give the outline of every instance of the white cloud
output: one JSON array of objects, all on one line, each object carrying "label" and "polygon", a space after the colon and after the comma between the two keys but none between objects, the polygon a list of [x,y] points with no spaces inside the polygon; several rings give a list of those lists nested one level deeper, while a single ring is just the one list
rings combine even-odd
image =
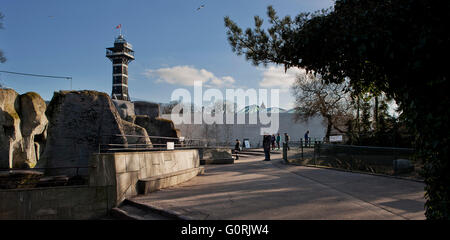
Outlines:
[{"label": "white cloud", "polygon": [[195,81],[200,81],[207,87],[230,87],[234,84],[235,80],[231,76],[217,77],[212,73],[204,69],[197,69],[191,66],[176,66],[172,67],[163,68],[155,69],[149,69],[145,71],[145,75],[150,78],[157,78],[156,83],[164,82],[175,85],[193,86]]},{"label": "white cloud", "polygon": [[294,68],[290,68],[285,72],[284,66],[270,66],[267,68],[263,68],[259,70],[263,71],[263,79],[259,82],[260,87],[265,88],[280,89],[280,93],[284,93],[289,92],[290,88],[295,81],[297,75],[306,73],[304,69]]}]

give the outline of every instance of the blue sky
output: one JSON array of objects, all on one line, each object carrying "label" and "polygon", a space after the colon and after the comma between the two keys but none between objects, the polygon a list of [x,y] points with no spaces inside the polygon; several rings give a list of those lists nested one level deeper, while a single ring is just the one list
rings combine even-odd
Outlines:
[{"label": "blue sky", "polygon": [[[0,66],[0,70],[73,77],[73,89],[78,90],[91,89],[111,94],[112,70],[111,62],[105,57],[105,47],[111,47],[119,31],[114,27],[122,23],[122,32],[127,40],[134,46],[136,60],[129,64],[129,94],[135,99],[159,102],[169,102],[172,91],[178,88],[194,89],[189,85],[189,78],[204,78],[208,86],[221,89],[228,87],[237,88],[281,88],[280,106],[286,108],[292,107],[293,100],[288,91],[288,87],[296,70],[285,73],[275,66],[267,68],[257,67],[246,61],[243,56],[236,56],[227,42],[223,18],[229,16],[242,27],[253,26],[253,15],[266,16],[267,5],[273,5],[280,16],[290,15],[295,16],[298,12],[319,10],[333,5],[333,0],[153,0],[133,0],[127,1],[107,0],[98,0],[92,1],[76,0],[2,0],[0,11],[5,16],[3,20],[4,29],[0,29],[0,46],[8,60]],[[50,100],[54,91],[70,89],[70,82],[60,79],[34,78],[0,73],[0,83],[21,93],[32,91],[39,93],[45,100]],[[202,4],[206,6],[199,11],[195,10]]]}]

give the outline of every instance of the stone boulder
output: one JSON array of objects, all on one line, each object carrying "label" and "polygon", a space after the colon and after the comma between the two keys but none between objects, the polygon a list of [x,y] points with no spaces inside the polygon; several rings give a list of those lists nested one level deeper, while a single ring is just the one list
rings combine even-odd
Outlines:
[{"label": "stone boulder", "polygon": [[45,101],[36,93],[30,92],[19,96],[20,100],[20,108],[21,110],[19,114],[21,121],[21,131],[23,139],[22,143],[23,147],[26,151],[21,152],[20,156],[21,156],[20,162],[24,162],[31,167],[35,166],[45,147],[46,137],[46,131],[48,120],[45,114],[46,108]]},{"label": "stone boulder", "polygon": [[134,121],[135,113],[134,103],[133,103],[129,101],[120,100],[112,99],[113,102],[122,119],[127,121],[132,122]]},{"label": "stone boulder", "polygon": [[167,119],[159,118],[152,118],[146,115],[136,115],[135,122],[138,125],[146,129],[147,133],[151,136],[160,136],[174,138],[178,138],[176,139],[154,138],[152,138],[152,143],[157,144],[166,144],[168,141],[177,143],[180,141],[176,140],[180,137],[180,131],[174,127],[173,121]]},{"label": "stone boulder", "polygon": [[[105,93],[85,90],[86,91],[63,91],[55,92],[46,112],[49,121],[48,128],[48,137],[46,147],[38,166],[57,168],[46,172],[50,175],[66,175],[87,174],[88,161],[92,153],[113,148],[119,148],[128,147],[129,143],[137,143],[152,144],[146,134],[146,130],[134,124],[121,119],[120,115],[109,96]],[[136,135],[145,136],[138,139],[134,136],[127,140],[127,135]],[[84,167],[77,171],[76,167]]]},{"label": "stone boulder", "polygon": [[[160,109],[159,104],[150,102],[142,101],[137,101],[133,102],[120,100],[112,100],[116,108],[119,113],[121,118],[126,121],[136,124],[144,128],[149,135],[152,136],[169,137],[178,138],[180,134],[179,130],[174,128],[174,124],[171,120],[165,119],[159,117]],[[172,141],[178,143],[176,139],[153,138],[152,141],[155,144],[166,144],[167,141]],[[130,129],[131,133],[135,130]],[[134,139],[135,142],[139,139]]]},{"label": "stone boulder", "polygon": [[151,147],[151,142],[147,132],[146,129],[140,126],[130,122],[123,120],[121,121],[127,140],[129,149],[130,148],[144,148],[142,147],[147,148]]},{"label": "stone boulder", "polygon": [[13,153],[15,148],[19,143],[21,141],[22,137],[20,130],[20,120],[18,112],[15,110],[18,110],[20,105],[18,99],[19,94],[13,90],[9,89],[0,89],[0,168],[13,168]]},{"label": "stone boulder", "polygon": [[43,149],[45,144],[46,128],[48,122],[45,114],[46,106],[45,102],[37,93],[30,92],[20,95],[12,89],[0,89],[0,168],[31,168],[35,166]]},{"label": "stone boulder", "polygon": [[135,101],[134,103],[133,101],[134,107],[135,115],[145,115],[151,118],[156,118],[160,117],[160,108],[159,104],[150,102],[142,101]]}]

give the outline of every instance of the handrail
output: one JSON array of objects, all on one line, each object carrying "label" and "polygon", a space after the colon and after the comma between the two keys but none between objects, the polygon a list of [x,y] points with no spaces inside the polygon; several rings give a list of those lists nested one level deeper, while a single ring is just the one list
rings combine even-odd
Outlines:
[{"label": "handrail", "polygon": [[[169,140],[167,142],[174,140],[174,149],[191,149],[193,148],[217,146],[224,147],[232,147],[232,144],[228,143],[222,143],[212,142],[207,139],[199,139],[179,138],[175,137],[155,136],[135,135],[131,135],[114,134],[110,135],[103,135],[99,138],[111,137],[109,141],[113,141],[114,137],[129,138],[148,138],[152,140],[159,139]],[[125,151],[146,151],[165,150],[169,150],[164,146],[167,146],[167,143],[110,143],[112,142],[106,143],[98,143],[98,153],[104,152]]]},{"label": "handrail", "polygon": [[117,52],[115,52],[111,50],[107,49],[106,52],[107,57],[109,55],[114,55],[127,54],[134,57],[134,52],[130,51],[130,52],[123,51]]}]

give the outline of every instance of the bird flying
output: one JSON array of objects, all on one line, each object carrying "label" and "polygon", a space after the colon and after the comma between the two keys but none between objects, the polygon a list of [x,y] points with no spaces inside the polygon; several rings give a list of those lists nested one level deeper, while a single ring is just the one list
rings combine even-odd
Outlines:
[{"label": "bird flying", "polygon": [[197,12],[198,11],[206,6],[204,4],[202,5],[201,6],[197,8]]}]

